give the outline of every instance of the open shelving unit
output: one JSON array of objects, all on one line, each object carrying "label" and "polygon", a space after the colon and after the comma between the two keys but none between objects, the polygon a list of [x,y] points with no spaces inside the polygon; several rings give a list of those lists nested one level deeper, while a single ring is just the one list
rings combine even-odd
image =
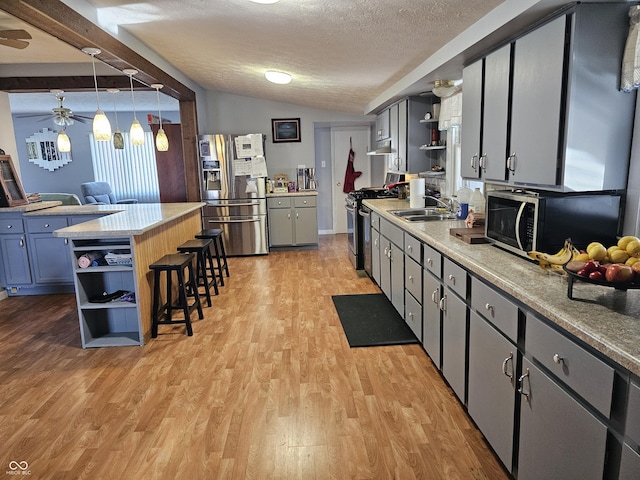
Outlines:
[{"label": "open shelving unit", "polygon": [[[71,248],[75,264],[74,269],[74,278],[82,344],[83,348],[115,346],[131,346],[143,344],[143,336],[138,299],[137,285],[135,273],[135,259],[130,238],[116,238],[108,240],[88,239],[72,239]],[[131,265],[115,265],[93,266],[82,268],[77,265],[77,259],[88,252],[100,252],[104,254],[111,251],[128,251],[131,255]],[[112,301],[104,303],[91,302],[90,299],[110,292],[122,290],[135,293],[136,303],[121,301]]]}]

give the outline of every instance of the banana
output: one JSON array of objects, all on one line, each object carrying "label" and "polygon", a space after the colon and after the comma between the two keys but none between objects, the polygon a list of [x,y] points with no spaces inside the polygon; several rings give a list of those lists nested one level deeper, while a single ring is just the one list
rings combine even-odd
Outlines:
[{"label": "banana", "polygon": [[547,263],[558,265],[564,265],[573,258],[573,252],[571,247],[567,248],[565,247],[559,252],[554,255],[542,252],[534,251],[528,252],[528,254],[533,260],[543,261]]},{"label": "banana", "polygon": [[541,269],[545,271],[564,275],[566,273],[564,270],[562,265],[550,263],[543,260],[540,260],[538,264]]}]

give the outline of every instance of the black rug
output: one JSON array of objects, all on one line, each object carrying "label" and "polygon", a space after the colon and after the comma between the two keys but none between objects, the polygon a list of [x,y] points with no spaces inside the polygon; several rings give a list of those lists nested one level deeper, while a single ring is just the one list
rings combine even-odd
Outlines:
[{"label": "black rug", "polygon": [[355,295],[336,295],[332,298],[350,346],[355,347],[392,345],[418,343],[417,338],[384,294],[357,294]]}]

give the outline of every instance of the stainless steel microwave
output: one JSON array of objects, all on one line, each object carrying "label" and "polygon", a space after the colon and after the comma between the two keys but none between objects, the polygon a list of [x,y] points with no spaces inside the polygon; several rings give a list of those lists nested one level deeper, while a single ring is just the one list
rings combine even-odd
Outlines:
[{"label": "stainless steel microwave", "polygon": [[487,192],[485,234],[495,245],[520,255],[527,256],[527,252],[533,250],[554,253],[561,249],[565,239],[569,237],[577,248],[585,248],[591,241],[599,241],[606,245],[614,245],[620,232],[622,217],[621,213],[622,197],[620,193],[613,192],[569,194],[565,193],[500,190]]}]

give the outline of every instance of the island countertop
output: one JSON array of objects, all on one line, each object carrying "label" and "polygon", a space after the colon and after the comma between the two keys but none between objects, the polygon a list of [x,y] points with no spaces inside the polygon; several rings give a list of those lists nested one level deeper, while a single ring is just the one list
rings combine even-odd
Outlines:
[{"label": "island countertop", "polygon": [[53,231],[53,235],[57,237],[74,238],[96,238],[130,236],[140,235],[162,225],[201,208],[206,204],[202,202],[187,202],[181,203],[129,204],[105,205],[65,205],[26,213],[25,216],[62,215],[105,214],[105,216]]},{"label": "island countertop", "polygon": [[408,208],[408,201],[394,199],[364,200],[372,210],[422,241],[432,246],[476,275],[517,299],[533,311],[545,317],[636,375],[640,375],[640,290],[623,290],[576,281],[573,287],[573,301],[567,297],[568,282],[566,276],[544,271],[532,262],[488,244],[468,244],[450,235],[450,228],[464,228],[464,221],[408,222],[393,215],[387,210]]}]

